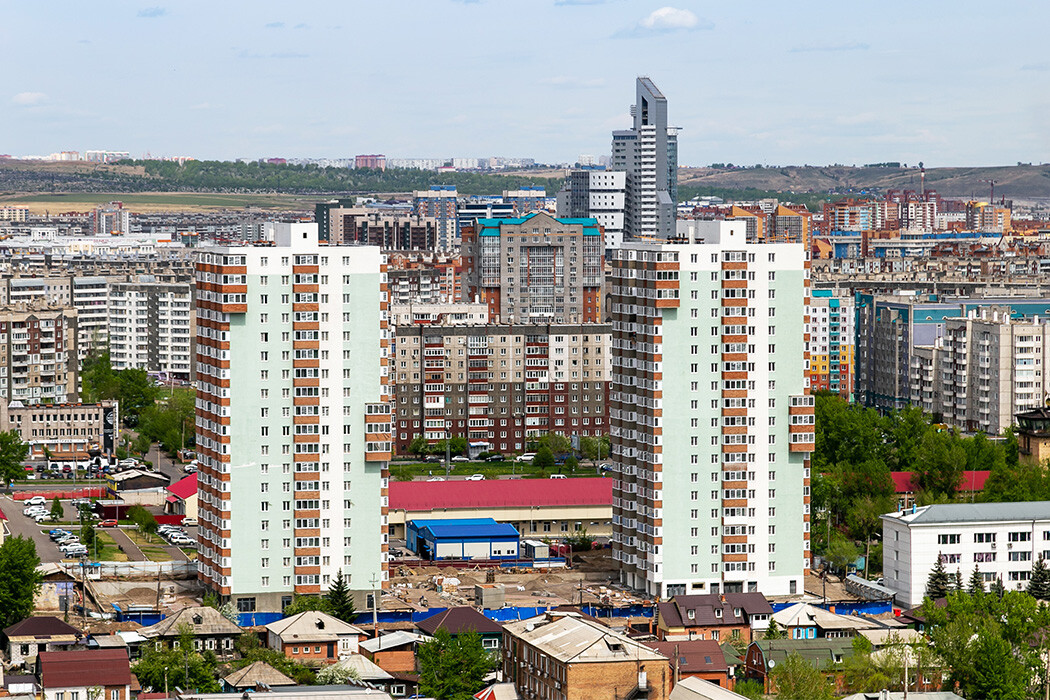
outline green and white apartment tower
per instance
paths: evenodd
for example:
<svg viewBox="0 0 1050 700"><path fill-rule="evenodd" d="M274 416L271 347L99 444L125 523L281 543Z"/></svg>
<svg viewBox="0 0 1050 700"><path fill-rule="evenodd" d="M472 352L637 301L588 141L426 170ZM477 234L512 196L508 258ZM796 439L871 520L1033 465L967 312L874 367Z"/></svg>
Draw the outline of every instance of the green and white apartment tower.
<svg viewBox="0 0 1050 700"><path fill-rule="evenodd" d="M274 244L211 248L200 252L196 261L197 377L196 429L199 470L199 579L241 612L280 612L296 594L322 594L339 569L359 598L387 584L386 526L390 423L387 382L388 343L385 259L378 247L319 245L316 224L274 223Z"/></svg>
<svg viewBox="0 0 1050 700"><path fill-rule="evenodd" d="M664 598L685 594L757 591L767 595L801 594L809 563L810 456L814 443L814 405L808 389L806 319L810 267L803 244L747 244L744 221L680 221L674 243L627 243L613 253L610 298L613 330L611 403L612 459L616 472L613 496L613 555L618 560L622 584Z"/></svg>

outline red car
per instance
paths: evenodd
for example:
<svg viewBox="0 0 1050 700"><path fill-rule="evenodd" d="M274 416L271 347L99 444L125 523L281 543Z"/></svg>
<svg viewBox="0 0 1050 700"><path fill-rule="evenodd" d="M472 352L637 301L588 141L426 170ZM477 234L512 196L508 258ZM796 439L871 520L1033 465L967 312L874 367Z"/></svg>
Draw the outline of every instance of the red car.
<svg viewBox="0 0 1050 700"><path fill-rule="evenodd" d="M108 519L100 521L99 526L103 528L114 527L118 527L118 521L114 519Z"/></svg>

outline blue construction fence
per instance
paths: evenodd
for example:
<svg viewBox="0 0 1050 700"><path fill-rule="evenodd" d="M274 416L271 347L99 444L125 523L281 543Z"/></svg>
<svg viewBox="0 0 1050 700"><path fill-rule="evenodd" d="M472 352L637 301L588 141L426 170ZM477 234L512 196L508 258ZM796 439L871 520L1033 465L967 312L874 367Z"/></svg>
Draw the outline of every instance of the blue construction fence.
<svg viewBox="0 0 1050 700"><path fill-rule="evenodd" d="M836 614L847 615L857 614L862 615L875 615L892 612L892 603L889 599L879 601L829 601L825 603L810 603L815 606L828 610L833 610ZM798 603L771 603L771 607L775 613Z"/></svg>
<svg viewBox="0 0 1050 700"><path fill-rule="evenodd" d="M635 605L611 608L606 606L592 606L586 605L579 608L586 614L599 618L626 617L653 617L653 606ZM498 622L506 622L526 619L544 614L551 608L547 606L519 607L480 610L488 618ZM410 622L415 623L445 611L449 608L430 608L424 611L384 611L377 614L377 621L383 623ZM269 612L239 613L239 626L266 625L283 618L281 613ZM370 623L372 619L372 612L360 612L354 622L359 625Z"/></svg>

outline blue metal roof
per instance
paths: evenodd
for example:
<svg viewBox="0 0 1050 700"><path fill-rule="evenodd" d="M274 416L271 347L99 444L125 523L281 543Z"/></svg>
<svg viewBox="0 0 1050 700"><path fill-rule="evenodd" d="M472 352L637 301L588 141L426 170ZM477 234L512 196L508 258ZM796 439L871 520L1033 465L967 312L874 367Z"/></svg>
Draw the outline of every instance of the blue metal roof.
<svg viewBox="0 0 1050 700"><path fill-rule="evenodd" d="M470 539L515 538L520 536L517 530L510 524L497 522L491 518L477 518L475 519L437 519L415 520L411 521L412 527L418 532L429 531L435 539Z"/></svg>
<svg viewBox="0 0 1050 700"><path fill-rule="evenodd" d="M544 212L532 212L522 217L508 218L477 218L478 236L499 236L501 224L514 225L520 225ZM582 225L584 235L601 235L596 219L588 217L568 218L561 218L551 217L559 223L567 225Z"/></svg>

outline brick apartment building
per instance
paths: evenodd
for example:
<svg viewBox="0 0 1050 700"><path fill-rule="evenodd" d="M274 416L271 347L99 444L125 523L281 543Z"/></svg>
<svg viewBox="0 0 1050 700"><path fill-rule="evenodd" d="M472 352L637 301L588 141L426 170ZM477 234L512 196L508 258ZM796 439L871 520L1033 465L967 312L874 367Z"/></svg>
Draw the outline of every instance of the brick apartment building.
<svg viewBox="0 0 1050 700"><path fill-rule="evenodd" d="M526 437L555 432L567 435L598 436L608 432L606 405L610 367L610 326L603 324L557 325L485 325L469 326L414 325L397 328L391 374L395 385L395 450L404 455L415 436L420 435L435 443L450 434L490 443L491 449L503 452L523 451Z"/></svg>

